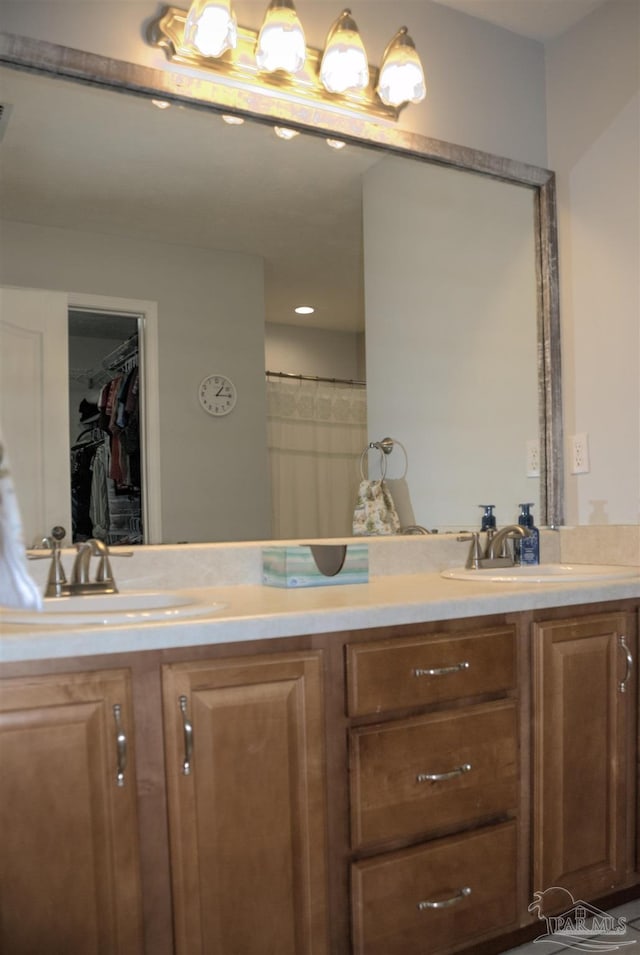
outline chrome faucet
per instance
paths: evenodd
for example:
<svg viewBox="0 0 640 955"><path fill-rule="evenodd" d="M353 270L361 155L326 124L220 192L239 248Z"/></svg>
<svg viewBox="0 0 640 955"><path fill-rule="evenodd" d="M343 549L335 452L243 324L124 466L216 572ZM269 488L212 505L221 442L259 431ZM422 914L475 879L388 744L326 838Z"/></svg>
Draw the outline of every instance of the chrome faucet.
<svg viewBox="0 0 640 955"><path fill-rule="evenodd" d="M480 542L480 532L473 532L469 534L462 534L457 537L457 541L470 541L471 544L466 564L466 569L474 569L508 567L516 565L516 559L515 552L508 550L506 541L530 536L530 529L518 524L504 526L499 530L492 529L487 534L484 550Z"/></svg>
<svg viewBox="0 0 640 955"><path fill-rule="evenodd" d="M118 592L109 561L109 551L107 545L99 539L92 538L78 545L78 551L73 565L70 585L71 593L76 594L98 593L111 594ZM90 581L90 563L92 555L99 559L95 580Z"/></svg>

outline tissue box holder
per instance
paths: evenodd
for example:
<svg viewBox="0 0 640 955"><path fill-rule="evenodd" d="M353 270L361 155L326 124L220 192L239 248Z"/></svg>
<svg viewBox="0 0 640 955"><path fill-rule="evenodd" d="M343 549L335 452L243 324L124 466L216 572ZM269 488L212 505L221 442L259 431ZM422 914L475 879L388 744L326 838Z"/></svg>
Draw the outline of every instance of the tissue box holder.
<svg viewBox="0 0 640 955"><path fill-rule="evenodd" d="M332 585L368 583L368 546L364 544L334 545L305 545L273 546L263 548L263 583L268 586L287 588L313 587Z"/></svg>

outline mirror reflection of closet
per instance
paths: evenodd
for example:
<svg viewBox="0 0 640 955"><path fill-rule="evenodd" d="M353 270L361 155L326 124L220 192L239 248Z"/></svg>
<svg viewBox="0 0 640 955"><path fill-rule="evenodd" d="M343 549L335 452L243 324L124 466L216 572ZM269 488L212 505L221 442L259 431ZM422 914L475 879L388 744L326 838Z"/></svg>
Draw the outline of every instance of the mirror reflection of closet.
<svg viewBox="0 0 640 955"><path fill-rule="evenodd" d="M72 539L74 543L93 537L103 540L108 546L144 544L142 490L140 403L140 320L138 316L71 309L68 318L69 362L69 399L70 417Z"/></svg>

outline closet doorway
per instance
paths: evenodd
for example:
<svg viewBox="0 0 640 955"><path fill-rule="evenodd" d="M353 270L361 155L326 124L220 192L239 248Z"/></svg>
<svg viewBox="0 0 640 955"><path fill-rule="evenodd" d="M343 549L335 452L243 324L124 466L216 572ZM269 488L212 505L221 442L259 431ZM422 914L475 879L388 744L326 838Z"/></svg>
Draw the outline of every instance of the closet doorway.
<svg viewBox="0 0 640 955"><path fill-rule="evenodd" d="M103 540L110 546L143 544L147 538L144 515L143 419L142 410L143 385L142 350L144 327L143 320L139 315L70 308L68 315L70 463L72 542L77 543L92 537Z"/></svg>

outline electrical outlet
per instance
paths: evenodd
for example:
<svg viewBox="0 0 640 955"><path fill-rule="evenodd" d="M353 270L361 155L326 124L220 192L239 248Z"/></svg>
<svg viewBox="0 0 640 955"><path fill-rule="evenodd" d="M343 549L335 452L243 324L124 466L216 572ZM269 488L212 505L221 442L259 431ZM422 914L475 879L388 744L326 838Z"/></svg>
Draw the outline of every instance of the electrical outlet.
<svg viewBox="0 0 640 955"><path fill-rule="evenodd" d="M537 439L531 439L526 442L526 476L530 478L540 478L540 458L539 443Z"/></svg>
<svg viewBox="0 0 640 955"><path fill-rule="evenodd" d="M574 474L580 474L589 473L590 467L588 437L588 433L581 433L573 436L571 440L572 460L571 472Z"/></svg>

